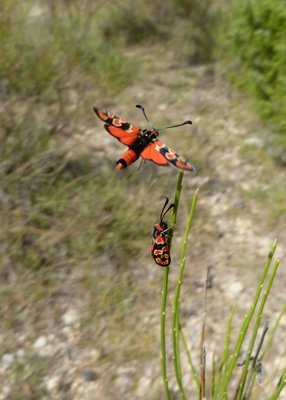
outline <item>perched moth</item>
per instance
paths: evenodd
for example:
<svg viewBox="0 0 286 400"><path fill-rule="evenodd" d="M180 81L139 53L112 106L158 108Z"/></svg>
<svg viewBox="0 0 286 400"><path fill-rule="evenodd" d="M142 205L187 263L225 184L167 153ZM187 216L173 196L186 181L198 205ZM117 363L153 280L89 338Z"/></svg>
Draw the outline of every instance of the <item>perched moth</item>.
<svg viewBox="0 0 286 400"><path fill-rule="evenodd" d="M170 165L181 170L194 172L196 168L182 156L158 139L159 133L160 130L172 128L193 123L190 121L186 121L180 124L169 126L164 128L156 129L151 126L151 129L143 129L139 128L135 125L131 124L110 112L94 107L93 110L100 119L105 122L104 126L108 133L112 135L122 143L128 147L120 159L116 161L116 169L121 170L132 164L140 157L144 160L152 161L154 163L161 166L165 166ZM151 125L145 113L144 107L140 105L135 106L142 111L147 121Z"/></svg>
<svg viewBox="0 0 286 400"><path fill-rule="evenodd" d="M163 220L165 216L171 209L175 207L174 203L170 204L166 210L166 208L170 198L166 197L166 200L160 215L160 219L159 223L155 224L153 231L152 238L152 251L151 251L154 261L159 265L163 267L169 266L171 262L171 259L169 251L168 236L168 232L170 228L168 228L168 224Z"/></svg>

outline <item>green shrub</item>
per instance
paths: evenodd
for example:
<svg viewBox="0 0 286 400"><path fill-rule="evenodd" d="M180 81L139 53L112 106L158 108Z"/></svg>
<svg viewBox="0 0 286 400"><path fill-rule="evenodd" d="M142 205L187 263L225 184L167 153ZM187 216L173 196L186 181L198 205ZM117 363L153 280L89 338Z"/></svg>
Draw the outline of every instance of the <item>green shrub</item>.
<svg viewBox="0 0 286 400"><path fill-rule="evenodd" d="M231 55L236 61L236 65L235 72L232 76L233 80L249 93L255 97L258 111L266 118L275 124L281 132L286 133L286 121L285 117L286 99L286 10L285 3L279 0L240 0L235 3L229 23L231 27L230 32L228 45Z"/></svg>

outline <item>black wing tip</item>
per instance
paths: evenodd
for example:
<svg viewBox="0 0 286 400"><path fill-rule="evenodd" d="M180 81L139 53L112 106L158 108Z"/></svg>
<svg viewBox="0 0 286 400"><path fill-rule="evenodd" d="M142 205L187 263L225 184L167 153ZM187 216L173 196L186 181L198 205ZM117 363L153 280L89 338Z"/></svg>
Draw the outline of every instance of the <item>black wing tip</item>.
<svg viewBox="0 0 286 400"><path fill-rule="evenodd" d="M190 164L190 167L186 167L186 168L179 166L176 165L172 163L169 163L169 165L177 169L178 169L183 172L191 173L194 174L192 173L197 173L197 171L196 167L192 164L188 163L186 164Z"/></svg>
<svg viewBox="0 0 286 400"><path fill-rule="evenodd" d="M98 108L96 107L94 107L92 108L94 112L98 115Z"/></svg>
<svg viewBox="0 0 286 400"><path fill-rule="evenodd" d="M187 172L196 173L197 171L196 167L192 164L191 163L191 168L190 169L186 169Z"/></svg>

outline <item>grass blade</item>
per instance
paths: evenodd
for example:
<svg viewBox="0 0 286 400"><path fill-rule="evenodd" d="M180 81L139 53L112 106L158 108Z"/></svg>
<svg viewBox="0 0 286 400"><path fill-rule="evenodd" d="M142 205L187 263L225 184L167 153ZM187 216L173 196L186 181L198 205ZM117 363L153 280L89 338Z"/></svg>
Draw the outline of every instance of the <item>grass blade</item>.
<svg viewBox="0 0 286 400"><path fill-rule="evenodd" d="M224 350L217 378L215 384L214 390L213 399L217 399L220 385L221 381L222 373L225 369L227 365L229 357L229 353L231 337L232 321L236 310L236 306L232 306L232 310L228 320L227 329L225 337L225 343Z"/></svg>
<svg viewBox="0 0 286 400"><path fill-rule="evenodd" d="M163 381L164 388L165 392L166 400L170 400L170 393L169 389L167 373L166 358L166 348L165 333L166 311L166 307L168 288L168 279L169 267L165 267L164 269L163 276L163 287L162 291L161 310L161 365Z"/></svg>
<svg viewBox="0 0 286 400"><path fill-rule="evenodd" d="M219 395L219 399L223 400L227 398L227 391L228 387L233 371L233 370L236 365L238 357L240 351L246 335L251 320L256 309L266 276L269 269L277 246L278 241L277 238L274 242L270 251L261 275L253 303L251 305L250 309L243 322L235 347L231 356L224 375L220 389Z"/></svg>
<svg viewBox="0 0 286 400"><path fill-rule="evenodd" d="M165 267L163 273L163 283L161 303L161 319L160 324L161 346L161 366L163 382L166 400L170 400L170 392L169 388L167 372L166 347L165 328L166 322L166 309L168 289L168 283L169 267ZM171 228L169 234L169 249L171 249L172 240L174 227L176 223L178 206L182 189L182 184L184 173L180 172L177 183L174 200L175 206L173 209L170 220L170 224Z"/></svg>
<svg viewBox="0 0 286 400"><path fill-rule="evenodd" d="M177 280L176 288L175 293L173 314L172 329L173 346L174 356L174 364L177 382L179 387L181 399L185 399L185 396L182 382L181 371L180 355L179 342L179 315L180 297L180 293L184 270L185 268L187 243L194 214L198 197L198 190L196 190L191 205L187 223L184 236L184 240L181 252L180 263L180 268Z"/></svg>
<svg viewBox="0 0 286 400"><path fill-rule="evenodd" d="M248 369L251 357L254 347L259 327L262 319L263 311L273 283L280 262L278 258L274 265L273 270L271 273L267 287L263 295L258 311L252 335L247 353L245 363L243 367L242 374L239 386L238 394L237 398L238 400L243 399L243 395L246 381L248 373Z"/></svg>
<svg viewBox="0 0 286 400"><path fill-rule="evenodd" d="M199 391L200 386L200 382L191 356L190 350L189 350L185 335L182 328L180 324L179 325L179 333L182 339L184 349L186 353L191 370L191 373L197 387L198 391Z"/></svg>
<svg viewBox="0 0 286 400"><path fill-rule="evenodd" d="M270 396L268 400L276 400L279 396L286 384L286 368L285 368L280 379L276 389L272 395Z"/></svg>
<svg viewBox="0 0 286 400"><path fill-rule="evenodd" d="M274 325L270 332L269 337L261 354L260 360L262 360L269 349L272 343L274 337L279 326L281 319L286 312L286 304L284 304L284 305L276 320Z"/></svg>
<svg viewBox="0 0 286 400"><path fill-rule="evenodd" d="M205 332L206 322L207 310L206 312L207 304L207 286L209 278L209 269L208 267L205 283L204 290L203 305L203 309L202 324L201 333L200 354L200 398L201 400L205 399L206 395L206 358L205 337Z"/></svg>

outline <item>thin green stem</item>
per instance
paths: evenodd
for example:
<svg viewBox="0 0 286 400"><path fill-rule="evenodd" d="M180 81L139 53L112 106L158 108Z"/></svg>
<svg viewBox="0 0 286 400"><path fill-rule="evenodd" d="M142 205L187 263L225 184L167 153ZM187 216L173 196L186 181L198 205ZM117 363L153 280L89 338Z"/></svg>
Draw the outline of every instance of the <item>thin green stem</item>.
<svg viewBox="0 0 286 400"><path fill-rule="evenodd" d="M185 398L184 390L182 381L181 370L180 354L179 341L179 317L180 297L180 293L184 270L185 268L187 243L194 214L198 197L198 191L197 189L194 195L189 214L184 236L183 246L182 247L180 261L180 267L178 276L177 281L175 293L173 313L172 330L173 345L174 357L174 364L177 382L179 387L180 395L181 399L184 400Z"/></svg>
<svg viewBox="0 0 286 400"><path fill-rule="evenodd" d="M212 393L211 398L214 399L216 383L216 356L215 352L213 352L212 361L212 370L211 381L211 385Z"/></svg>
<svg viewBox="0 0 286 400"><path fill-rule="evenodd" d="M246 380L248 373L248 369L251 357L254 347L259 327L262 319L263 311L273 283L280 261L277 259L274 265L273 270L271 273L268 284L262 298L258 311L252 335L247 353L246 359L243 368L237 398L239 400L243 398L243 396Z"/></svg>
<svg viewBox="0 0 286 400"><path fill-rule="evenodd" d="M268 322L264 328L255 356L251 356L251 369L249 374L245 385L244 396L243 398L248 399L249 399L255 382L255 377L260 373L262 364L261 363L261 358L259 357L263 344L265 338L268 330Z"/></svg>
<svg viewBox="0 0 286 400"><path fill-rule="evenodd" d="M169 244L169 251L171 248L173 235L175 224L176 226L177 214L178 209L181 193L183 187L182 183L183 181L184 173L182 172L180 172L178 178L174 199L174 202L175 206L172 211L170 219L170 224L171 228L168 235L169 241L168 246Z"/></svg>
<svg viewBox="0 0 286 400"><path fill-rule="evenodd" d="M198 390L199 390L200 386L200 382L191 356L190 350L189 350L185 335L182 328L180 324L179 325L179 333L182 339L183 345L184 348L186 353L191 370L192 376L194 380Z"/></svg>
<svg viewBox="0 0 286 400"><path fill-rule="evenodd" d="M284 387L285 387L286 383L286 368L285 368L280 379L279 384L278 384L276 389L272 395L270 396L268 400L276 400L279 396Z"/></svg>
<svg viewBox="0 0 286 400"><path fill-rule="evenodd" d="M208 267L206 276L204 289L203 304L202 326L201 331L200 355L200 399L205 399L206 393L206 359L205 338L206 323L207 311L207 286L209 278L209 269Z"/></svg>
<svg viewBox="0 0 286 400"><path fill-rule="evenodd" d="M214 400L217 399L219 387L220 385L222 373L223 369L225 369L228 361L229 355L229 351L231 338L232 322L236 310L236 306L233 306L232 309L229 319L228 318L227 331L225 337L225 343L223 355L219 369L217 378L215 384L213 398Z"/></svg>
<svg viewBox="0 0 286 400"><path fill-rule="evenodd" d="M163 274L163 283L161 303L161 320L160 324L161 336L161 365L163 382L166 400L170 400L170 392L169 388L167 372L166 347L165 330L166 320L166 309L168 289L168 283L169 267L165 267ZM171 228L169 234L169 251L172 243L173 231L174 227L176 223L178 206L182 189L182 184L184 173L180 172L177 183L174 200L175 206L173 209L170 220L170 224Z"/></svg>
<svg viewBox="0 0 286 400"><path fill-rule="evenodd" d="M284 305L276 320L274 325L270 333L260 357L260 360L262 360L269 349L271 345L276 332L279 326L281 319L286 312L286 304L284 304Z"/></svg>
<svg viewBox="0 0 286 400"><path fill-rule="evenodd" d="M227 389L235 366L237 362L238 356L245 338L250 322L252 318L258 302L263 286L266 276L271 264L277 245L277 238L274 242L270 251L260 278L260 279L254 299L253 303L251 305L250 309L243 322L233 353L227 366L225 374L223 378L220 390L219 399L223 400L227 399Z"/></svg>
<svg viewBox="0 0 286 400"><path fill-rule="evenodd" d="M162 291L161 310L161 365L163 381L164 388L165 392L166 400L170 400L170 394L168 382L166 362L166 350L165 333L166 311L166 307L168 288L168 281L169 267L165 267L164 269L163 276L163 287Z"/></svg>

